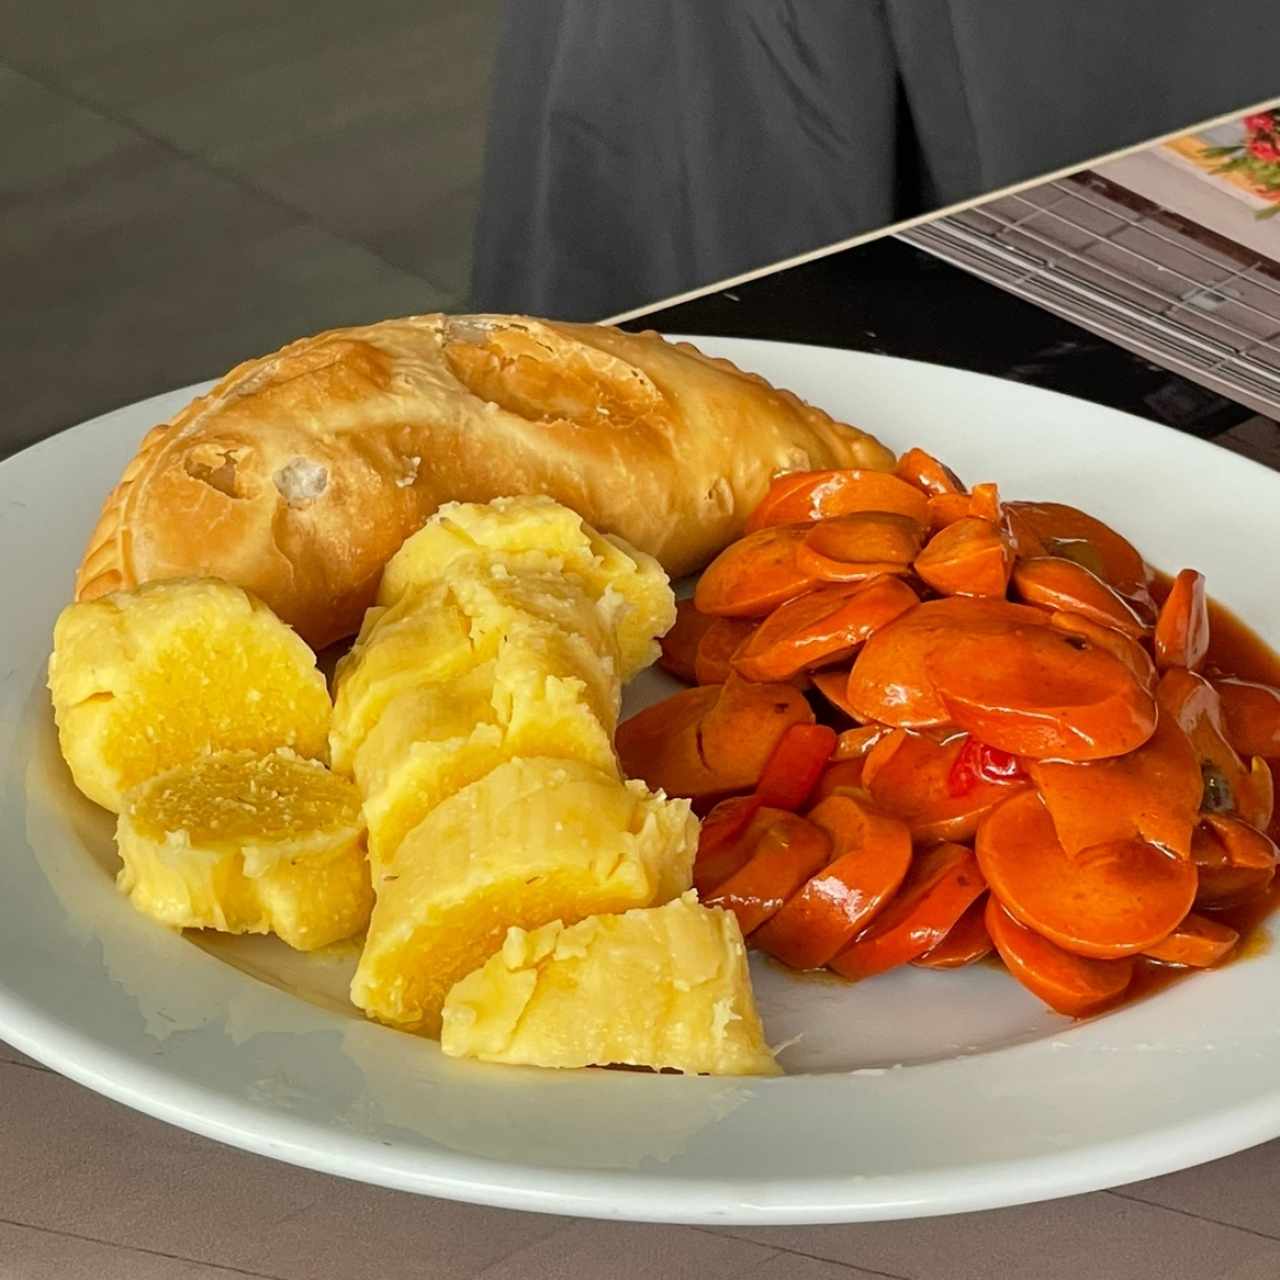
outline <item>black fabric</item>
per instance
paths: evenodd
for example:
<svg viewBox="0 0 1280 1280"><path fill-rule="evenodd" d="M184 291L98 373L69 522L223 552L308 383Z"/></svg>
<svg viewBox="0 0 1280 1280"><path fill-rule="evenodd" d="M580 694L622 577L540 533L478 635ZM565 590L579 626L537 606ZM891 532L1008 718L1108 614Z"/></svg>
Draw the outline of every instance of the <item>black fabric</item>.
<svg viewBox="0 0 1280 1280"><path fill-rule="evenodd" d="M592 320L865 231L916 212L1007 185L1280 93L1274 55L1274 0L997 0L510 0L497 63L473 281L474 306Z"/></svg>

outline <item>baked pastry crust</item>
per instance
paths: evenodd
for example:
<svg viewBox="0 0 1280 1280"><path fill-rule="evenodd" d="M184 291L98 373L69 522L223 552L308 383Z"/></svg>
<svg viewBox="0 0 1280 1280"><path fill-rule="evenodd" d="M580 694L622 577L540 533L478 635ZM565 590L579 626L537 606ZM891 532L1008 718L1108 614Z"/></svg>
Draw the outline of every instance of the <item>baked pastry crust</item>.
<svg viewBox="0 0 1280 1280"><path fill-rule="evenodd" d="M696 571L738 534L775 473L785 470L854 466L887 469L894 458L878 441L731 364L655 334L515 317L435 314L322 333L236 367L209 392L147 435L104 506L76 578L76 599L89 599L150 580L195 576L219 577L254 592L317 648L356 632L389 557L445 501L479 502L523 493L547 493L597 526L656 556L673 577Z"/></svg>

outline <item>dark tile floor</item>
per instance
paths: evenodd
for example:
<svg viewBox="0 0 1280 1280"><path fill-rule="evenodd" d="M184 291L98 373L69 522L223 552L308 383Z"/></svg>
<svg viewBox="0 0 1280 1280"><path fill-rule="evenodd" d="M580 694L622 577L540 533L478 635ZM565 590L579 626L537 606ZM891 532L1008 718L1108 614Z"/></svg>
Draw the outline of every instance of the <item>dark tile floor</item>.
<svg viewBox="0 0 1280 1280"><path fill-rule="evenodd" d="M89 5L80 0L0 0L0 327L0 457L65 425L149 394L218 374L237 361L325 327L417 311L456 308L465 302L492 55L501 0L367 0L359 6L330 0L264 4L259 0L121 0Z"/></svg>

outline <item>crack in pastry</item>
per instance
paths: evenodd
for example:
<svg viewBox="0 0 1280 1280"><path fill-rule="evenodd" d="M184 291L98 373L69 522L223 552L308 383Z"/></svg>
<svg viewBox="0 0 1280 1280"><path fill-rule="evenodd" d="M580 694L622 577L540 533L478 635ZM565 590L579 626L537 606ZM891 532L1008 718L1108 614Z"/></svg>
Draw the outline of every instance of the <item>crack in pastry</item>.
<svg viewBox="0 0 1280 1280"><path fill-rule="evenodd" d="M213 389L148 434L106 502L77 575L76 599L89 599L154 580L207 575L251 590L317 649L356 632L389 557L441 504L527 494L550 495L597 527L655 556L674 578L696 571L733 538L777 471L818 467L890 468L893 455L871 437L730 364L659 336L518 317L425 315L323 333L236 367Z"/></svg>

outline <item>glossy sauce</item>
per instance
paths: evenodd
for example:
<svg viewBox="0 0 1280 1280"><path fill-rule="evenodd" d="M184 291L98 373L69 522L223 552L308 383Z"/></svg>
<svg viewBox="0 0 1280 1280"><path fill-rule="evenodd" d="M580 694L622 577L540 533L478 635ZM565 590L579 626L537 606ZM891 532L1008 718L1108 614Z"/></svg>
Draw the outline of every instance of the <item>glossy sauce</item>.
<svg viewBox="0 0 1280 1280"><path fill-rule="evenodd" d="M1206 672L1211 676L1231 676L1280 687L1280 656L1255 632L1226 607L1210 598L1208 604L1210 619L1210 643L1205 665ZM1172 580L1168 575L1157 573L1152 591L1158 603L1162 603L1168 593ZM1280 758L1266 761L1276 783L1276 795L1280 798ZM1280 844L1280 802L1267 833Z"/></svg>
<svg viewBox="0 0 1280 1280"><path fill-rule="evenodd" d="M1232 612L1218 602L1209 599L1210 645L1205 666L1210 675L1231 675L1280 687L1280 656ZM1280 880L1276 881L1267 894L1254 901L1226 909L1196 908L1203 914L1230 926L1240 934L1240 942L1214 969L1270 952L1273 941L1268 930L1268 921L1280 906ZM1138 957L1132 982L1118 1005L1124 1005L1146 998L1187 977L1204 971ZM825 969L799 972L768 957L768 962L794 978L844 985L848 981ZM1157 603L1164 603L1173 579L1159 572L1151 588ZM994 952L977 963L1004 969L1003 963ZM1269 833L1273 839L1280 839L1280 804ZM1280 798L1280 759L1268 762L1277 781L1277 794ZM836 711L832 719L843 725L848 719Z"/></svg>
<svg viewBox="0 0 1280 1280"><path fill-rule="evenodd" d="M1210 679L1229 675L1280 688L1280 656L1226 607L1209 598L1210 642L1203 670ZM1229 909L1196 908L1203 914L1230 926L1240 935L1238 943L1220 965L1226 965L1270 952L1273 941L1267 926L1280 907L1280 883L1276 883L1262 898ZM1127 1004L1145 998L1200 970L1137 957L1132 982L1117 1004ZM842 985L850 981L825 968L814 971L797 971L766 955L765 962L796 980ZM819 720L830 722L837 730L848 726L848 717L830 706L824 698L814 698ZM1152 595L1158 604L1167 599L1173 579L1158 573L1151 585ZM1280 795L1280 759L1268 761ZM1004 967L997 955L991 954L977 963ZM1280 840L1280 819L1274 819L1269 833Z"/></svg>
<svg viewBox="0 0 1280 1280"><path fill-rule="evenodd" d="M1209 598L1210 644L1205 666L1210 675L1230 675L1280 687L1280 656L1228 608ZM1280 883L1274 882L1267 894L1252 902L1221 910L1197 908L1201 913L1230 926L1240 934L1240 942L1215 969L1270 952L1273 942L1267 923L1280 906ZM1133 980L1120 1004L1141 1000L1200 970L1180 967L1140 958L1135 968ZM1157 603L1164 603L1173 580L1167 575L1158 572L1151 588ZM1280 791L1280 760L1269 760L1269 765ZM1280 835L1280 814L1273 818L1269 833L1274 840Z"/></svg>
<svg viewBox="0 0 1280 1280"><path fill-rule="evenodd" d="M1280 904L1280 887L1273 883L1267 894L1252 902L1224 910L1197 909L1203 915L1228 925L1240 934L1240 941L1227 956L1211 969L1220 969L1240 961L1267 954L1272 950L1273 942L1267 923ZM1207 971L1166 964L1140 957L1134 969L1133 979L1120 1004L1128 1004L1147 997L1188 976Z"/></svg>
<svg viewBox="0 0 1280 1280"><path fill-rule="evenodd" d="M1232 612L1218 602L1209 599L1210 645L1205 666L1210 675L1230 675L1280 687L1280 656ZM1250 902L1226 909L1196 908L1204 915L1228 925L1240 934L1240 942L1214 969L1270 952L1274 943L1267 924L1280 905L1280 881L1276 881L1264 896ZM1204 970L1167 964L1137 956L1132 983L1113 1008L1143 1000L1181 980ZM1157 573L1151 592L1159 605L1167 597L1173 580L1168 575ZM1280 797L1280 759L1267 761L1277 781L1277 793ZM1273 839L1280 837L1280 806L1269 831ZM978 963L1004 967L998 956L993 953Z"/></svg>
<svg viewBox="0 0 1280 1280"><path fill-rule="evenodd" d="M1216 673L1280 686L1280 655L1273 651L1262 638L1227 608L1210 597L1208 603L1210 618L1210 644L1206 666ZM1169 594L1173 580L1169 575L1157 571L1151 589L1157 604L1162 604Z"/></svg>

